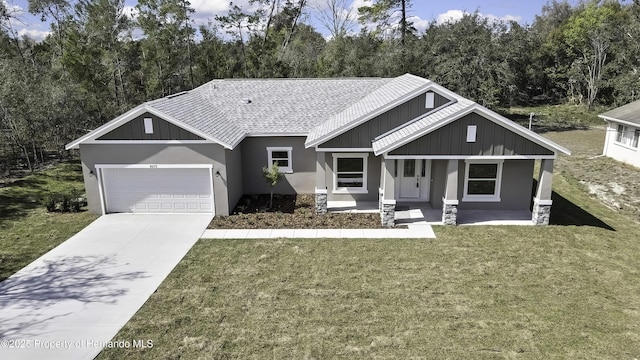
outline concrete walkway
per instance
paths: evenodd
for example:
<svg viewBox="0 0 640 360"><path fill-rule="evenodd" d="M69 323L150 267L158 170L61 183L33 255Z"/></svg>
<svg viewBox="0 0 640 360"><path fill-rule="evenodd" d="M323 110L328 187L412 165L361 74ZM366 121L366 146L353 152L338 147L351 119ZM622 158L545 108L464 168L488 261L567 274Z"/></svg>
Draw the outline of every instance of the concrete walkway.
<svg viewBox="0 0 640 360"><path fill-rule="evenodd" d="M359 238L372 239L395 238L436 238L435 233L430 225L413 225L406 228L376 229L209 229L204 232L201 238L210 239L256 239L279 238Z"/></svg>
<svg viewBox="0 0 640 360"><path fill-rule="evenodd" d="M101 217L71 238L4 281L0 283L0 359L93 359L112 339L116 341L111 345L132 347L143 351L159 339L113 339L119 331L147 300L200 237L212 218L208 215L146 215L114 214Z"/></svg>

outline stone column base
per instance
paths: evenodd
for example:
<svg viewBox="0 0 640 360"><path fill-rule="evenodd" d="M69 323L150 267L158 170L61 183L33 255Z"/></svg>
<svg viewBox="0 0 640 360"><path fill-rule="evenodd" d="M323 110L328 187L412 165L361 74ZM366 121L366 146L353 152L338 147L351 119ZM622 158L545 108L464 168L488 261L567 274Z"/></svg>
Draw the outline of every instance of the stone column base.
<svg viewBox="0 0 640 360"><path fill-rule="evenodd" d="M395 210L396 200L382 200L381 217L381 221L383 226L390 227L395 227Z"/></svg>
<svg viewBox="0 0 640 360"><path fill-rule="evenodd" d="M315 194L315 210L316 214L326 214L328 210L327 201L327 190L325 189L316 189Z"/></svg>
<svg viewBox="0 0 640 360"><path fill-rule="evenodd" d="M542 200L534 199L534 202L532 212L532 222L536 225L549 225L550 216L552 201L550 200Z"/></svg>
<svg viewBox="0 0 640 360"><path fill-rule="evenodd" d="M454 226L457 225L457 220L458 206L459 202L456 200L449 200L443 199L442 221L444 225Z"/></svg>

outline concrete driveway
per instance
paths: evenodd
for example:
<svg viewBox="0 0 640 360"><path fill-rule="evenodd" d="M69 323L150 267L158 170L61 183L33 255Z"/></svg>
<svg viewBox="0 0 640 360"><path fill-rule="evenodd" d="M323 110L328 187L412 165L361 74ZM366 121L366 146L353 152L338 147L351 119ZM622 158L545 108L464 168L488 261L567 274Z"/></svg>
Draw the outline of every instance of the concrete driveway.
<svg viewBox="0 0 640 360"><path fill-rule="evenodd" d="M114 214L101 217L73 237L24 268L0 284L0 359L92 359L106 346L128 346L146 352L156 339L113 339L119 342L109 343L121 328L139 309L200 237L213 217L206 215L146 215Z"/></svg>

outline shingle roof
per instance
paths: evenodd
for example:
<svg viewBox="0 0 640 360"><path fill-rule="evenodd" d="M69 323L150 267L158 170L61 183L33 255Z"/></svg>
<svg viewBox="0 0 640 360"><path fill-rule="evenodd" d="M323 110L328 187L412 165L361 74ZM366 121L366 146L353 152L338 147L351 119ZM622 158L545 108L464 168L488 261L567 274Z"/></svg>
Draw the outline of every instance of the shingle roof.
<svg viewBox="0 0 640 360"><path fill-rule="evenodd" d="M426 79L408 74L393 78L290 79L246 79L214 80L195 89L145 103L66 145L67 149L74 148L84 141L96 138L145 111L149 111L176 124L183 124L186 129L231 149L238 145L246 135L307 135L306 147L318 145L430 89L442 94L451 100L449 104L376 138L372 145L376 155L392 150L413 138L432 130L474 108L489 112L489 110ZM490 112L489 116L496 119L535 141L565 153L570 153L565 149L524 128L519 127L497 114ZM640 106L639 101L603 114L625 114Z"/></svg>
<svg viewBox="0 0 640 360"><path fill-rule="evenodd" d="M410 124L405 126L374 140L372 146L375 154L377 155L384 152L390 147L414 134L418 133L455 115L470 109L476 103L464 98L458 98L456 102L424 117Z"/></svg>
<svg viewBox="0 0 640 360"><path fill-rule="evenodd" d="M285 79L215 80L183 94L151 101L147 105L171 117L205 133L216 139L233 147L247 135L256 134L306 134L314 127L326 121L333 115L342 111L393 80L378 78L362 78L356 79L344 78L342 79Z"/></svg>
<svg viewBox="0 0 640 360"><path fill-rule="evenodd" d="M399 101L432 83L432 81L409 74L405 74L396 78L392 79L386 83L343 110L332 115L327 121L323 122L312 130L309 134L306 142L307 146L315 145L323 140L335 136L337 131L344 131L353 127L371 118L376 110L386 107Z"/></svg>
<svg viewBox="0 0 640 360"><path fill-rule="evenodd" d="M640 124L640 100L638 100L622 106L611 110L598 116L610 120L619 120L635 124Z"/></svg>

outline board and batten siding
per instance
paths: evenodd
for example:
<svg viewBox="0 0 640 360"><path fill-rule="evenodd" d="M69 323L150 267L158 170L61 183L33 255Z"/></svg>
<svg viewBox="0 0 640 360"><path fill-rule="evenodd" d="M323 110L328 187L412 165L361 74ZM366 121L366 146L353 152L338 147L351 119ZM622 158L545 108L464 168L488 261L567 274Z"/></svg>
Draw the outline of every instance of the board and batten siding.
<svg viewBox="0 0 640 360"><path fill-rule="evenodd" d="M382 114L335 137L319 146L321 148L371 148L373 139L383 134L446 104L451 100L437 93L434 93L434 108L426 108L426 93L423 93L392 109L387 111Z"/></svg>
<svg viewBox="0 0 640 360"><path fill-rule="evenodd" d="M518 134L476 113L471 113L455 121L398 148L391 151L389 155L433 155L496 156L529 155L553 155L553 152ZM467 142L467 129L469 125L477 125L476 142Z"/></svg>
<svg viewBox="0 0 640 360"><path fill-rule="evenodd" d="M204 140L203 138L149 113L146 113L131 120L102 136L97 139L98 141L103 140ZM153 126L153 133L149 134L145 134L144 118L151 118Z"/></svg>

